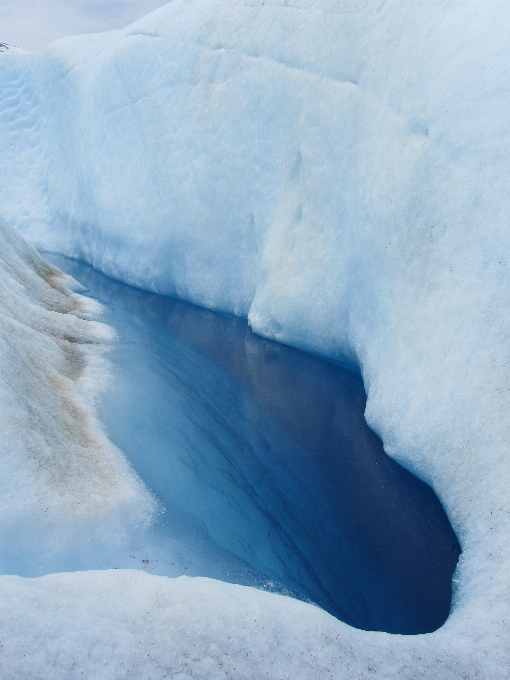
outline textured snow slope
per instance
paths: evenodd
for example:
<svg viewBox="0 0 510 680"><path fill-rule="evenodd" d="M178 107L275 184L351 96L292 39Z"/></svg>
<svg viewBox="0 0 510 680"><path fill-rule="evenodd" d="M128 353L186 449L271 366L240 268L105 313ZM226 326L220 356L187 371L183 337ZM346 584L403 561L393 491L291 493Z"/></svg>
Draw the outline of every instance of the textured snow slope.
<svg viewBox="0 0 510 680"><path fill-rule="evenodd" d="M509 320L508 242L510 85L508 80L510 4L503 2L367 0L281 2L177 1L121 32L65 40L36 55L0 55L0 204L7 218L38 245L87 260L108 274L136 285L249 318L257 333L360 365L368 395L367 420L382 437L387 452L435 486L463 545L453 614L440 632L409 639L356 632L305 605L213 582L197 582L209 595L188 602L190 582L157 581L133 574L54 576L27 585L16 579L4 580L5 588L14 588L4 621L25 610L21 597L43 602L54 588L56 613L48 619L30 612L32 627L19 632L17 652L37 638L56 677L70 677L73 661L88 669L87 644L115 669L107 677L121 676L132 658L140 678L164 676L165 654L188 654L182 677L224 677L223 653L236 650L236 677L328 677L371 677L507 677L510 590L508 489L510 485L508 368ZM55 628L51 640L36 637L47 621ZM9 656L9 673L31 675ZM107 597L113 578L123 597ZM68 617L74 617L79 634L70 638ZM296 607L308 618L300 635ZM95 598L105 606L79 614Z"/></svg>
<svg viewBox="0 0 510 680"><path fill-rule="evenodd" d="M52 561L52 555L72 550L86 551L89 544L117 542L131 524L148 524L154 503L119 451L107 439L93 413L93 399L104 380L105 368L100 354L113 337L109 327L90 319L101 310L97 303L74 292L81 287L73 279L47 263L12 228L0 219L0 348L2 359L0 375L0 517L1 570L6 570L12 559L19 564L33 559L36 553L39 562Z"/></svg>

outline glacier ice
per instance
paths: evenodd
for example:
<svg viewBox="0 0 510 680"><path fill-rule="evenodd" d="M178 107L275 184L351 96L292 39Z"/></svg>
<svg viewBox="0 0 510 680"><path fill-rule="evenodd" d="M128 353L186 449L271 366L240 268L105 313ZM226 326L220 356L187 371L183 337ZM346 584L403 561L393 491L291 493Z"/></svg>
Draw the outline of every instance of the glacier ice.
<svg viewBox="0 0 510 680"><path fill-rule="evenodd" d="M508 264L509 134L508 36L510 5L500 1L308 0L285 1L177 0L126 29L114 33L61 40L38 54L0 54L0 209L9 222L40 247L81 259L127 283L249 319L256 333L359 366L368 395L366 416L390 455L430 483L441 498L463 546L453 611L444 627L432 635L406 638L354 631L304 604L210 581L165 581L123 572L54 576L28 582L5 576L2 624L9 628L21 611L30 623L8 642L19 653L2 658L6 673L31 677L38 662L52 666L54 677L68 677L75 658L96 677L116 677L135 667L140 676L223 677L235 667L238 677L350 677L505 678L508 666L509 550L509 466L508 349L509 343ZM31 646L35 657L21 658L18 650ZM55 628L51 639L42 634L49 623Z"/></svg>

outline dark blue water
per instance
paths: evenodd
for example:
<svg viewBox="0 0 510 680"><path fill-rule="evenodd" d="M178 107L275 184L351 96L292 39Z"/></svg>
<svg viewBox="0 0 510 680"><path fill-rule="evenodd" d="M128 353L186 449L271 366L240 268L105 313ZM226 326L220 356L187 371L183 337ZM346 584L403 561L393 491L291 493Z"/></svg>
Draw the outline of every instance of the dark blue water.
<svg viewBox="0 0 510 680"><path fill-rule="evenodd" d="M360 378L323 359L255 336L243 322L113 281L84 264L53 255L50 259L85 285L110 311L103 319L117 330L119 340L112 354L114 381L103 401L101 414L111 438L124 452L167 511L159 527L161 541L170 542L176 561L159 566L159 573L206 575L286 592L315 603L342 620L358 628L408 634L430 632L442 625L449 614L452 592L452 577L461 548L434 491L385 455L380 439L367 426L364 417L366 397Z"/></svg>

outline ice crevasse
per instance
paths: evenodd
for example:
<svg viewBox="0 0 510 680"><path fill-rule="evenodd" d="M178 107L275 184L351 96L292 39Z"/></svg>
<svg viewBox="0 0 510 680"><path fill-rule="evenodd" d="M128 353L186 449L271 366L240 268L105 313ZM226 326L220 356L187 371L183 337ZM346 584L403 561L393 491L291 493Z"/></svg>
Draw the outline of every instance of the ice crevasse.
<svg viewBox="0 0 510 680"><path fill-rule="evenodd" d="M366 420L381 436L387 453L434 486L462 543L452 612L444 627L430 635L405 637L354 630L312 606L275 595L204 579L168 579L124 571L53 575L33 580L1 577L0 625L6 633L0 667L6 677L38 677L46 667L51 677L67 678L83 671L96 678L141 677L442 678L504 678L508 676L510 587L509 338L510 51L508 45L510 5L504 2L368 0L269 2L177 0L122 31L63 40L36 54L0 54L0 212L36 246L86 260L105 273L131 284L246 318L257 333L360 367L368 394ZM150 497L126 468L123 479L135 514L149 512ZM45 485L39 472L32 472L29 484ZM110 461L123 465L104 441ZM111 526L113 509L104 510Z"/></svg>

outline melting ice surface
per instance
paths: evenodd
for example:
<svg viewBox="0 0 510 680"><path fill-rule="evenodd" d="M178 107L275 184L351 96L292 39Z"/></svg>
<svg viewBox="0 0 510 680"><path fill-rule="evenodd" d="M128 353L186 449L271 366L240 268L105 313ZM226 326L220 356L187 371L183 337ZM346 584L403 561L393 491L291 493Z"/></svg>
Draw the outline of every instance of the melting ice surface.
<svg viewBox="0 0 510 680"><path fill-rule="evenodd" d="M367 426L364 418L365 398L362 380L329 361L253 335L245 323L178 301L139 290L111 280L85 264L54 255L48 258L89 288L89 294L104 303L110 311L104 320L116 329L119 339L111 356L114 383L103 399L101 416L113 441L125 452L136 470L159 499L165 510L153 531L139 538L124 559L116 558L118 565L143 568L152 573L202 575L269 589L312 601L347 623L360 628L407 634L434 631L447 619L451 602L453 573L460 551L459 543L433 490L386 456L379 438Z"/></svg>

